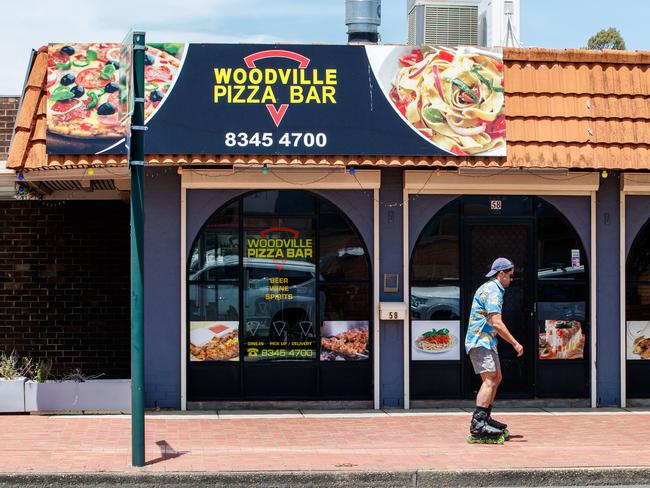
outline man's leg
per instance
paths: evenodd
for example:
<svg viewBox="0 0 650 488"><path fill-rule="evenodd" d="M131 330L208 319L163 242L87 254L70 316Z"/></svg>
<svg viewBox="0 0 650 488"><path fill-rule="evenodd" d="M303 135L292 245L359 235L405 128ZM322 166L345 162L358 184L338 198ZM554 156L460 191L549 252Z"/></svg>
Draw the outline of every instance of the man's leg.
<svg viewBox="0 0 650 488"><path fill-rule="evenodd" d="M502 375L500 365L501 364L497 363L496 380L496 386L494 387L492 392L492 396L490 400L490 406L494 403L498 388L502 380Z"/></svg>
<svg viewBox="0 0 650 488"><path fill-rule="evenodd" d="M500 370L495 372L486 372L480 373L482 380L482 384L477 395L476 402L477 406L487 409L492 403L496 394L500 380Z"/></svg>

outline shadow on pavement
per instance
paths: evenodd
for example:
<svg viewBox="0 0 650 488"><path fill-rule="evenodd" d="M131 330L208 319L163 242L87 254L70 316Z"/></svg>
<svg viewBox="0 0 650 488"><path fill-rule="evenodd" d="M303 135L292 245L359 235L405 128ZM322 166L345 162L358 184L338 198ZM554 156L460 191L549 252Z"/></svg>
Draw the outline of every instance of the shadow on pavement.
<svg viewBox="0 0 650 488"><path fill-rule="evenodd" d="M151 465L167 460L177 458L183 455L188 453L190 451L176 451L166 440L162 440L156 442L156 443L160 449L160 455L159 457L145 462L145 466Z"/></svg>

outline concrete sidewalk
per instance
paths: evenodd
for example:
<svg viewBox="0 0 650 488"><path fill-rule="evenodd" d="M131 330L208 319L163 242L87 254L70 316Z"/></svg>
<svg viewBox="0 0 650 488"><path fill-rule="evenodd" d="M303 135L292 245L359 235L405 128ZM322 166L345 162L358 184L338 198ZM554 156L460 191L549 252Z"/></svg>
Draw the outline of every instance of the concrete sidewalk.
<svg viewBox="0 0 650 488"><path fill-rule="evenodd" d="M165 481L176 480L176 485L275 486L475 486L479 485L524 486L587 484L650 484L650 450L648 446L650 410L559 410L495 411L495 417L508 423L513 438L503 446L468 445L465 440L471 415L459 409L449 411L309 412L305 411L267 412L172 413L148 414L146 421L146 467L137 469L130 467L130 417L117 415L0 416L0 486L27 485L46 478L55 487L58 479L68 486L95 485L121 483L135 486L172 485ZM78 478L57 478L63 474L76 473ZM171 474L160 479L159 473Z"/></svg>

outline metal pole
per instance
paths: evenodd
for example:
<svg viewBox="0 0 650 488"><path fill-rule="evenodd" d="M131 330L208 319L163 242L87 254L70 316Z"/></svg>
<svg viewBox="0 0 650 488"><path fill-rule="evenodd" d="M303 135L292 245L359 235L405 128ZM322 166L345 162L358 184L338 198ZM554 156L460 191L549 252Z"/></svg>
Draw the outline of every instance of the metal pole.
<svg viewBox="0 0 650 488"><path fill-rule="evenodd" d="M131 176L130 208L131 228L131 365L132 395L132 466L137 467L144 466L145 462L144 387L144 295L143 279L144 189L144 79L145 32L133 32L133 66L134 110L131 120L131 137L129 155L129 164Z"/></svg>

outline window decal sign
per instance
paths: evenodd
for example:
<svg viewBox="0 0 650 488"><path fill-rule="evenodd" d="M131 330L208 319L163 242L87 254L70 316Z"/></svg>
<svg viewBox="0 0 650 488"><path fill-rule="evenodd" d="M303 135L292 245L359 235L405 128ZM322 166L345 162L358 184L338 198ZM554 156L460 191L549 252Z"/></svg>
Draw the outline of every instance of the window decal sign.
<svg viewBox="0 0 650 488"><path fill-rule="evenodd" d="M271 258L276 264L278 271L281 271L288 259L291 260L311 260L313 257L313 239L299 239L300 233L298 230L290 228L269 228L260 232L261 239L247 238L247 258ZM287 238L280 237L278 236L286 233Z"/></svg>
<svg viewBox="0 0 650 488"><path fill-rule="evenodd" d="M413 361L425 361L456 360L460 360L461 342L460 325L460 321L454 320L413 320L411 324L411 357Z"/></svg>
<svg viewBox="0 0 650 488"><path fill-rule="evenodd" d="M539 333L539 343L538 347L539 359L543 360L558 359L584 359L584 354L585 336L583 332L581 322L576 320L544 320L543 327Z"/></svg>
<svg viewBox="0 0 650 488"><path fill-rule="evenodd" d="M190 361L239 361L239 341L238 336L239 322L227 321L192 321L190 324Z"/></svg>
<svg viewBox="0 0 650 488"><path fill-rule="evenodd" d="M626 342L627 348L627 353L626 358L629 360L650 360L650 321L627 321L627 338Z"/></svg>

